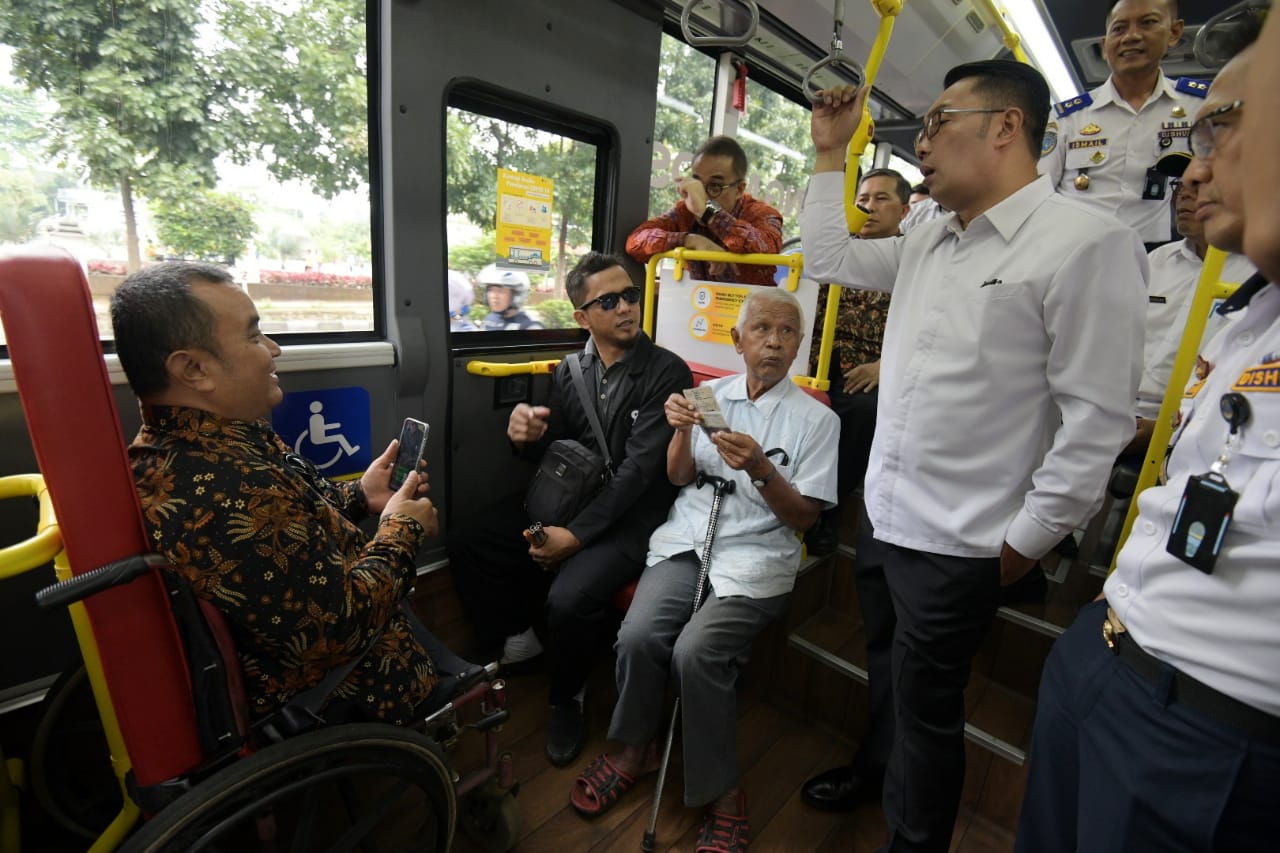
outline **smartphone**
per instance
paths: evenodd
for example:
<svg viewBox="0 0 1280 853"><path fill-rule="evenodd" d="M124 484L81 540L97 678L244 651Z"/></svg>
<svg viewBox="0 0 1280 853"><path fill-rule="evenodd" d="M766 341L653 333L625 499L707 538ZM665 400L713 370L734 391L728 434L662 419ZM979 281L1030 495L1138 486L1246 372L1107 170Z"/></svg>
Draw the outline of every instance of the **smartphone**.
<svg viewBox="0 0 1280 853"><path fill-rule="evenodd" d="M391 470L389 486L393 490L398 490L404 483L409 473L418 469L420 460L425 459L429 427L427 423L411 418L405 418L399 438L398 454Z"/></svg>

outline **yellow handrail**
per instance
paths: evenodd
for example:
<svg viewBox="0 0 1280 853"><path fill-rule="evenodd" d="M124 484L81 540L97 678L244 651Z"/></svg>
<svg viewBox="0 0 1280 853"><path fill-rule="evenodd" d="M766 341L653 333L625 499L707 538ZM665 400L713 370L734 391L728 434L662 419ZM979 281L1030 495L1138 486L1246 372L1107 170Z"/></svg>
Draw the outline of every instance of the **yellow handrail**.
<svg viewBox="0 0 1280 853"><path fill-rule="evenodd" d="M998 4L993 0L981 0L995 19L1002 33L1002 39L1004 44L1013 54L1017 61L1029 65L1033 64L1021 46L1022 38L1012 27L1006 18L1007 12L1003 6Z"/></svg>
<svg viewBox="0 0 1280 853"><path fill-rule="evenodd" d="M869 216L868 212L857 206L858 168L850 164L858 163L875 130L868 99L864 103L860 124L849 141L846 158L844 197L847 225L850 235L859 232ZM880 16L880 26L866 65L863 86L870 90L873 86L892 34L895 19L902 9L902 0L871 0L872 5Z"/></svg>
<svg viewBox="0 0 1280 853"><path fill-rule="evenodd" d="M653 255L646 264L642 328L652 338L655 318L655 307L657 268L662 261L669 258L675 261L674 279L681 280L688 261L698 261L779 266L789 267L784 287L792 293L797 290L803 267L803 258L800 253L784 254L737 254L720 250L714 251L677 248L670 251Z"/></svg>
<svg viewBox="0 0 1280 853"><path fill-rule="evenodd" d="M68 607L109 749L113 771L121 791L122 806L114 820L89 848L92 853L106 853L115 849L125 839L140 815L140 810L128 795L126 780L131 764L107 688L95 639L83 604L78 602ZM39 516L36 536L0 550L0 579L7 579L38 568L52 560L56 579L63 582L73 576L65 554L51 499L41 475L14 475L0 478L0 500L14 497L35 496L39 499ZM4 791L21 773L21 766L10 760L8 773L0 770L0 814L5 828L0 837L0 853L18 853L17 815L8 813L18 805L10 790Z"/></svg>
<svg viewBox="0 0 1280 853"><path fill-rule="evenodd" d="M488 362L477 360L468 361L466 368L468 373L475 375L491 377L504 377L516 375L537 374L551 374L560 360L543 360L519 363Z"/></svg>
<svg viewBox="0 0 1280 853"><path fill-rule="evenodd" d="M1118 554L1132 529L1138 513L1138 494L1156 483L1174 426L1174 419L1198 353L1211 306L1216 299L1227 298L1239 287L1239 283L1227 283L1220 280L1227 253L1211 246L1206 254L1188 318L1174 363L1164 398L1155 422L1150 442L1135 488L1133 496L1112 557L1111 570L1114 571Z"/></svg>

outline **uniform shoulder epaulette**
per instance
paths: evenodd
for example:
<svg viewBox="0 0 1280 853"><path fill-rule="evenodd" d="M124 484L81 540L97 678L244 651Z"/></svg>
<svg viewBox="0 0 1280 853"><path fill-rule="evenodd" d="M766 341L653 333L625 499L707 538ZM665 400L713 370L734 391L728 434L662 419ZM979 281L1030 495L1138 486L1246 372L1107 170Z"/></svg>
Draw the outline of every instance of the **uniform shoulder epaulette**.
<svg viewBox="0 0 1280 853"><path fill-rule="evenodd" d="M1087 93L1083 93L1072 98L1065 100L1054 105L1054 109L1058 118L1063 118L1071 114L1092 104L1092 97Z"/></svg>
<svg viewBox="0 0 1280 853"><path fill-rule="evenodd" d="M1190 77L1181 77L1176 80L1175 85L1175 90L1201 98L1206 98L1209 87L1209 83L1205 81Z"/></svg>

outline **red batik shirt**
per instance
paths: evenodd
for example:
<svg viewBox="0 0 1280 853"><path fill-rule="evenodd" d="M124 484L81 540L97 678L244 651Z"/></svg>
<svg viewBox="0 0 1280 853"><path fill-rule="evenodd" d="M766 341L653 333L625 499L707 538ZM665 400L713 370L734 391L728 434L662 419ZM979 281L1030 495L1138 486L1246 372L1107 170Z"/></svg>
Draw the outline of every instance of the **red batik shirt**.
<svg viewBox="0 0 1280 853"><path fill-rule="evenodd" d="M627 253L638 262L645 263L654 255L681 247L686 236L691 233L705 236L722 246L727 251L738 254L758 253L775 254L780 252L782 244L782 216L777 210L745 193L733 212L721 210L705 225L696 219L681 199L671 210L640 225L629 236L626 243ZM750 264L732 264L722 274L713 276L707 271L707 262L691 261L687 265L690 276L697 280L731 282L759 285L774 285L775 267Z"/></svg>

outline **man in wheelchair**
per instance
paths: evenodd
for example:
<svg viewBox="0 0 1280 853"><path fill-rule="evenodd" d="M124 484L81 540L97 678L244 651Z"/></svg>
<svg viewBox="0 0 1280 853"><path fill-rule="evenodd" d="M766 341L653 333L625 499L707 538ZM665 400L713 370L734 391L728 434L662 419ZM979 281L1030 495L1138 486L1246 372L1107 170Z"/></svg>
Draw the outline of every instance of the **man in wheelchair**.
<svg viewBox="0 0 1280 853"><path fill-rule="evenodd" d="M325 714L329 720L374 720L403 725L421 717L420 708L438 681L435 665L403 604L414 582L416 551L439 527L424 471L412 472L398 492L389 488L389 473L398 449L394 441L358 482L330 483L277 436L266 418L283 397L273 363L281 348L261 331L255 304L224 269L209 264L174 262L149 267L127 278L112 298L111 313L119 358L143 411L143 426L128 452L152 545L189 584L197 596L213 604L227 619L242 667L250 715L259 720L319 684L329 685ZM377 532L369 539L356 524L370 513L379 513Z"/></svg>

